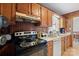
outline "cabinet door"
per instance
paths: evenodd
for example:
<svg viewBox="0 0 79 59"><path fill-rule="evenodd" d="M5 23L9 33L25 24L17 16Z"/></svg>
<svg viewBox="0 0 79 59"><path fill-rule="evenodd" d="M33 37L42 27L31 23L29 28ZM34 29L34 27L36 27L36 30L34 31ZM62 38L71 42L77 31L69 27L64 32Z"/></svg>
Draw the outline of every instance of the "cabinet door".
<svg viewBox="0 0 79 59"><path fill-rule="evenodd" d="M72 47L72 35L69 35L69 47Z"/></svg>
<svg viewBox="0 0 79 59"><path fill-rule="evenodd" d="M52 13L49 9L48 11L48 26L51 27L52 25Z"/></svg>
<svg viewBox="0 0 79 59"><path fill-rule="evenodd" d="M66 36L65 39L65 50L67 50L69 44L68 41L68 36Z"/></svg>
<svg viewBox="0 0 79 59"><path fill-rule="evenodd" d="M61 40L55 40L57 41L53 41L53 55L56 56L61 56Z"/></svg>
<svg viewBox="0 0 79 59"><path fill-rule="evenodd" d="M29 14L30 8L30 4L28 3L20 3L16 5L16 11L27 14L28 16Z"/></svg>
<svg viewBox="0 0 79 59"><path fill-rule="evenodd" d="M12 4L12 8L11 19L11 24L15 24L16 16L16 4Z"/></svg>
<svg viewBox="0 0 79 59"><path fill-rule="evenodd" d="M15 54L15 48L13 44L8 43L1 49L0 50L0 56L14 56Z"/></svg>
<svg viewBox="0 0 79 59"><path fill-rule="evenodd" d="M41 7L41 27L48 27L47 20L47 9L45 7Z"/></svg>
<svg viewBox="0 0 79 59"><path fill-rule="evenodd" d="M61 40L61 54L62 56L65 50L65 44L64 37L62 37Z"/></svg>
<svg viewBox="0 0 79 59"><path fill-rule="evenodd" d="M16 12L15 8L15 4L5 3L6 4L1 4L1 15L5 16L7 19L8 23L11 23L9 24L14 23L15 23L15 10Z"/></svg>
<svg viewBox="0 0 79 59"><path fill-rule="evenodd" d="M11 14L12 10L11 12L12 6L12 4L9 4L5 3L7 4L1 4L1 15L5 16L7 19L8 23L12 22L11 21Z"/></svg>
<svg viewBox="0 0 79 59"><path fill-rule="evenodd" d="M47 55L49 56L53 56L53 41L49 41L47 44L48 51Z"/></svg>
<svg viewBox="0 0 79 59"><path fill-rule="evenodd" d="M32 6L31 10L32 8L32 15L38 17L40 17L40 5L35 3L32 3L31 8Z"/></svg>

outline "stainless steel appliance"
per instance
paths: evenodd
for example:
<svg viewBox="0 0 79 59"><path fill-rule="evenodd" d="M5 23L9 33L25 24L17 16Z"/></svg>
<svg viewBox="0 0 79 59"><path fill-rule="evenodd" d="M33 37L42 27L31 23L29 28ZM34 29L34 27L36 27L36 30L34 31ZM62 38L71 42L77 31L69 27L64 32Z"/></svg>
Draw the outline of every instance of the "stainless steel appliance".
<svg viewBox="0 0 79 59"><path fill-rule="evenodd" d="M27 55L31 55L32 51L36 50L34 48L41 46L44 47L42 46L46 46L47 41L42 39L39 39L37 36L37 32L35 31L23 31L21 32L15 32L12 36L12 42L15 44L16 48L16 55L25 55L23 54ZM31 49L32 49L32 50L31 51ZM41 49L40 48L40 50L41 50Z"/></svg>
<svg viewBox="0 0 79 59"><path fill-rule="evenodd" d="M16 12L16 22L22 22L27 23L27 22L35 25L38 26L42 23L40 23L40 18L38 17L31 16L27 16L27 15L22 13Z"/></svg>
<svg viewBox="0 0 79 59"><path fill-rule="evenodd" d="M17 39L17 43L15 44L17 44L21 47L23 48L33 46L40 44L38 43L42 43L46 42L46 41L38 38L37 36L37 32L35 31L24 31L20 32L15 32L14 35L16 41Z"/></svg>

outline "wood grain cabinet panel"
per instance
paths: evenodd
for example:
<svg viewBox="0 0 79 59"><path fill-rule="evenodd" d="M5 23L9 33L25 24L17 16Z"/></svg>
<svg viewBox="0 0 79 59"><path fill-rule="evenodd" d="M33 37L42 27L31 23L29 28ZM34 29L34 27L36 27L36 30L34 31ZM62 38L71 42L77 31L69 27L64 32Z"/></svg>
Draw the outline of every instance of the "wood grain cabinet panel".
<svg viewBox="0 0 79 59"><path fill-rule="evenodd" d="M65 43L64 39L66 38L62 37L61 40L61 54L62 56L65 50Z"/></svg>
<svg viewBox="0 0 79 59"><path fill-rule="evenodd" d="M32 11L31 9L32 13L32 16L40 17L40 5L35 3L32 3L31 7Z"/></svg>
<svg viewBox="0 0 79 59"><path fill-rule="evenodd" d="M27 14L28 16L30 12L30 4L28 3L19 3L17 4L16 5L16 11Z"/></svg>
<svg viewBox="0 0 79 59"><path fill-rule="evenodd" d="M7 19L8 23L10 23L10 24L15 22L15 11L16 7L15 9L15 4L7 3L3 4L1 4L1 15L5 16Z"/></svg>
<svg viewBox="0 0 79 59"><path fill-rule="evenodd" d="M11 56L15 55L15 48L13 44L9 43L7 43L4 47L0 49L0 56Z"/></svg>
<svg viewBox="0 0 79 59"><path fill-rule="evenodd" d="M47 20L47 11L48 9L44 7L41 7L41 27L48 27Z"/></svg>
<svg viewBox="0 0 79 59"><path fill-rule="evenodd" d="M7 19L10 24L11 17L11 14L12 10L11 12L12 6L12 4L6 4L8 3L4 4L1 4L1 15L5 16Z"/></svg>
<svg viewBox="0 0 79 59"><path fill-rule="evenodd" d="M69 47L72 47L72 35L69 35L68 38L69 43Z"/></svg>
<svg viewBox="0 0 79 59"><path fill-rule="evenodd" d="M52 26L52 11L48 10L48 27Z"/></svg>
<svg viewBox="0 0 79 59"><path fill-rule="evenodd" d="M12 4L12 8L11 19L11 24L15 24L16 16L16 4Z"/></svg>
<svg viewBox="0 0 79 59"><path fill-rule="evenodd" d="M53 56L53 41L49 41L47 44L48 51L47 54L49 56Z"/></svg>

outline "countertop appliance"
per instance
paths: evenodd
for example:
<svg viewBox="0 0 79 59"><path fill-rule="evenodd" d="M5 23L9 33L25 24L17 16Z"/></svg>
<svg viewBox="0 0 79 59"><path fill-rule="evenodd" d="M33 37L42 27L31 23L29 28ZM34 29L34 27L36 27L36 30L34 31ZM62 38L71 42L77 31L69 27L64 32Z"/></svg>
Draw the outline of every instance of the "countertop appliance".
<svg viewBox="0 0 79 59"><path fill-rule="evenodd" d="M60 33L65 33L65 28L60 28Z"/></svg>

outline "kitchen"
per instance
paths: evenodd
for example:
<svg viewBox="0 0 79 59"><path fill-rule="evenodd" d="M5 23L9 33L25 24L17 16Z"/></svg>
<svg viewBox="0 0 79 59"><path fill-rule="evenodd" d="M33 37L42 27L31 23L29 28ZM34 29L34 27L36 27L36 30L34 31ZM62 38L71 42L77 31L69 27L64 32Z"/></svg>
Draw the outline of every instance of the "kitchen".
<svg viewBox="0 0 79 59"><path fill-rule="evenodd" d="M58 13L54 10L54 11L51 9L54 9L54 7L51 8L50 6L61 5L65 5L63 3L59 4L49 3L4 3L6 4L2 3L0 5L0 15L1 13L0 19L0 23L1 21L0 26L0 56L63 56L65 52L66 51L70 48L74 47L79 45L78 43L77 45L75 41L76 35L78 38L78 30L76 33L75 29L73 32L73 30L76 25L74 25L72 24L77 21L72 20L79 16L79 11L77 10L73 10L69 13L67 13L60 15L60 13ZM70 5L75 5L75 3L74 3ZM67 8L69 6L68 4ZM76 28L78 29L77 26ZM78 41L77 39L76 41Z"/></svg>

